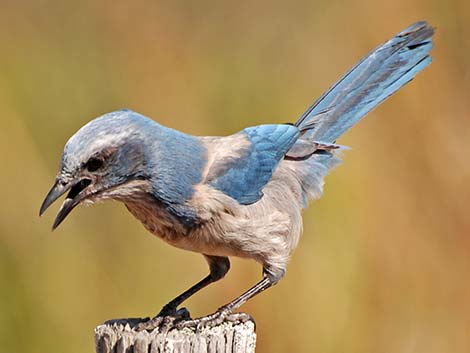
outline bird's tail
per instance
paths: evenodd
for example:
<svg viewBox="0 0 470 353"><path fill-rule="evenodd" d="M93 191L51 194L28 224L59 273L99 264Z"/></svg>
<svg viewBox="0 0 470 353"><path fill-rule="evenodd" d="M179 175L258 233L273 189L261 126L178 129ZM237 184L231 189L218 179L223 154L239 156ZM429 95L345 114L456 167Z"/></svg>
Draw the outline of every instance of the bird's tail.
<svg viewBox="0 0 470 353"><path fill-rule="evenodd" d="M415 23L382 45L373 50L308 108L295 124L301 131L302 139L327 143L332 143L370 111L392 94L414 78L414 76L430 64L431 60L429 53L432 47L433 28L423 21Z"/></svg>
<svg viewBox="0 0 470 353"><path fill-rule="evenodd" d="M295 172L296 178L300 183L302 190L302 205L306 206L309 199L321 197L323 189L324 178L330 169L340 163L340 157L333 151L344 147L335 144L336 139L384 100L408 82L431 62L429 54L432 47L433 28L425 22L417 22L371 52L364 58L316 101L299 119L295 124L301 131L300 137L287 153L285 157L290 166Z"/></svg>

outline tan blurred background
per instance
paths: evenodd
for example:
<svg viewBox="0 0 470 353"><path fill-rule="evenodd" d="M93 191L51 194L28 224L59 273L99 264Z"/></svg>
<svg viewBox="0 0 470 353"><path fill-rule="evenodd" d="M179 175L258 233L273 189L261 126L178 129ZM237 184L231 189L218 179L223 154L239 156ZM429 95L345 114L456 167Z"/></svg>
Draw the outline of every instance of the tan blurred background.
<svg viewBox="0 0 470 353"><path fill-rule="evenodd" d="M328 177L324 197L306 210L304 235L282 282L242 308L257 318L258 352L398 352L457 353L470 352L470 218L468 202L470 195L470 58L470 3L466 1L324 1L133 1L2 1L0 15L0 147L2 151L0 219L0 346L2 352L93 352L93 327L110 318L152 315L168 300L208 272L202 256L174 249L148 234L121 204L111 203L76 210L54 234L49 231L58 205L39 220L38 209L55 176L63 145L74 132L93 117L125 106L167 125L194 134L230 134L249 125L293 121L334 81L371 49L415 21L425 18L437 28L433 64L339 141L354 148L345 154L345 163ZM226 278L187 302L194 316L211 312L258 280L261 268L250 261L232 260L232 270Z"/></svg>

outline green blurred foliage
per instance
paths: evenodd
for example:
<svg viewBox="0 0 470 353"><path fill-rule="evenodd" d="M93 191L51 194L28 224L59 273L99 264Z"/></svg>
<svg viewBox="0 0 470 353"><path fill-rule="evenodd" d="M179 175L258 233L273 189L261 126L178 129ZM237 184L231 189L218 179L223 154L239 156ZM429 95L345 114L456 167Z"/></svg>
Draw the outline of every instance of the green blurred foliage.
<svg viewBox="0 0 470 353"><path fill-rule="evenodd" d="M354 147L344 155L345 163L328 177L324 197L305 211L304 235L283 280L274 288L252 300L243 308L257 319L258 352L394 352L461 353L470 351L470 219L469 215L470 167L469 159L470 123L470 3L466 1L305 1L107 1L3 1L0 16L0 145L2 152L0 220L0 345L2 352L93 352L93 327L109 318L152 315L169 299L208 272L202 256L173 249L148 233L120 204L112 203L76 210L54 234L49 231L57 205L39 220L38 208L54 178L63 145L71 134L93 117L127 106L164 124L194 134L228 134L248 126L262 123L294 121L311 102L364 54L416 20L426 19L437 27L433 64L410 84L372 113L339 142ZM232 272L224 279L187 302L194 316L210 312L258 280L261 268L250 261L233 260Z"/></svg>

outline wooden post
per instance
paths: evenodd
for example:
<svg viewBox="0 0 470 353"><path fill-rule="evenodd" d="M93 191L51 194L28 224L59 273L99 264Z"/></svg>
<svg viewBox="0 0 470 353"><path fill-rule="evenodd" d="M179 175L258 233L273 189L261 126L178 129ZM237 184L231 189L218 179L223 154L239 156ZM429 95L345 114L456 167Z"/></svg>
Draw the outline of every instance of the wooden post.
<svg viewBox="0 0 470 353"><path fill-rule="evenodd" d="M95 330L96 353L254 353L256 342L255 323L251 320L235 323L227 320L216 326L203 328L198 330L194 328L185 328L181 329L173 328L166 332L156 329L152 332L135 330L138 320L116 320L97 326Z"/></svg>

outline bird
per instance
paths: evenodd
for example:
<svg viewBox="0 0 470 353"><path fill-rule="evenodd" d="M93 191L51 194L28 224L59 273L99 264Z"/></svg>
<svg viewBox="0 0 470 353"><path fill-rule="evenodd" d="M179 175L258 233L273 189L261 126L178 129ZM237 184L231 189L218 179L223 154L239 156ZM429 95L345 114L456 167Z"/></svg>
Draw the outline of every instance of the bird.
<svg viewBox="0 0 470 353"><path fill-rule="evenodd" d="M122 202L133 216L139 220L148 231L174 247L202 254L209 266L209 275L167 303L154 318L146 320L141 327L147 329L161 325L162 318L182 316L181 322L187 326L214 323L230 317L246 301L279 282L285 274L287 263L298 243L302 228L302 211L310 202L322 196L324 179L330 170L341 162L341 151L347 148L336 143L338 138L384 100L406 84L431 63L430 54L434 29L425 20L413 24L373 50L314 102L295 123L267 124L248 127L229 136L194 136L161 125L146 116L127 109L110 112L92 120L81 128L65 143L56 180L40 207L40 216L61 196L67 194L53 224L54 230L76 206L110 200ZM254 260L262 266L262 277L258 283L210 315L192 319L179 306L188 298L205 287L223 278L230 269L230 256Z"/></svg>

